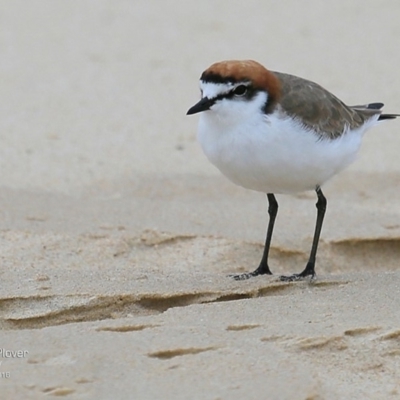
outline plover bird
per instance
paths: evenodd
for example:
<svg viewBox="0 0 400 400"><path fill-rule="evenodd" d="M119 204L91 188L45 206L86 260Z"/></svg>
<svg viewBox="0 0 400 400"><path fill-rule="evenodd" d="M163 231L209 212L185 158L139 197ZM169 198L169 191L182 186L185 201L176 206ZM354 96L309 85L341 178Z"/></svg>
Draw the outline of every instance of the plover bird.
<svg viewBox="0 0 400 400"><path fill-rule="evenodd" d="M397 118L398 114L382 114L383 103L377 103L355 106L347 106L335 96L316 83L288 74L270 71L257 62L249 60L239 61L233 60L214 63L200 77L201 100L187 111L188 115L199 113L198 139L206 156L229 180L245 188L267 193L269 219L264 250L260 264L255 271L234 276L238 281L263 274L272 274L267 262L278 205L275 194L291 194L314 189L317 195L317 216L314 236L308 263L302 272L288 276L280 276L281 281L298 280L309 276L314 279L317 249L327 203L320 186L353 162L360 147L363 134L379 121Z"/></svg>

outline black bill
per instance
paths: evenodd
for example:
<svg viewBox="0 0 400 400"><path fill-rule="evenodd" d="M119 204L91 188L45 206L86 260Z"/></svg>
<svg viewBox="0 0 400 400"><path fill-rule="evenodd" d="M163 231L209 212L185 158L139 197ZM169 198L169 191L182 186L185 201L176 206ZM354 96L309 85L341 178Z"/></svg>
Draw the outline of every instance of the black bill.
<svg viewBox="0 0 400 400"><path fill-rule="evenodd" d="M212 105L214 104L215 100L204 97L197 103L187 111L187 115L190 115L198 113L204 111L209 110Z"/></svg>

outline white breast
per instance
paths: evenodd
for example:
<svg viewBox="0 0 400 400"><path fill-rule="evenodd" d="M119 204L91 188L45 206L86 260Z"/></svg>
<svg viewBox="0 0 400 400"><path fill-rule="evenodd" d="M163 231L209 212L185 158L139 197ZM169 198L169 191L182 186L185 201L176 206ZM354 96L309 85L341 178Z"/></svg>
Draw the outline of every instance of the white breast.
<svg viewBox="0 0 400 400"><path fill-rule="evenodd" d="M238 121L231 121L212 111L207 111L200 114L198 134L198 139L208 159L228 178L233 182L246 188L267 193L293 193L314 189L322 184L353 162L359 149L363 133L376 122L376 119L370 120L363 126L355 130L345 132L342 136L336 139L321 139L315 133L305 129L300 123L286 116L281 112L276 112L267 116L261 112L253 113L253 117Z"/></svg>

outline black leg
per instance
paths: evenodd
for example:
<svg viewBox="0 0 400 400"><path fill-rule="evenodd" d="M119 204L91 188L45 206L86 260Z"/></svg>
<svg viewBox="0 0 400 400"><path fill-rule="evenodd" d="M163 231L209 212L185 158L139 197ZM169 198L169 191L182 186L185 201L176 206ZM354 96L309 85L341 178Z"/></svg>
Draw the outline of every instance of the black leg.
<svg viewBox="0 0 400 400"><path fill-rule="evenodd" d="M269 193L267 196L269 204L268 212L269 214L269 220L264 250L262 259L257 269L253 272L236 275L232 275L235 280L244 280L259 275L267 274L272 275L268 265L268 258L271 241L275 221L278 210L278 204L274 195Z"/></svg>
<svg viewBox="0 0 400 400"><path fill-rule="evenodd" d="M321 187L317 187L316 191L318 198L316 205L317 209L317 217L315 231L311 251L309 259L305 269L299 274L294 274L290 276L281 276L280 279L282 281L292 281L299 280L308 276L311 276L311 279L315 277L315 264L318 245L324 217L327 205L327 201L320 188Z"/></svg>

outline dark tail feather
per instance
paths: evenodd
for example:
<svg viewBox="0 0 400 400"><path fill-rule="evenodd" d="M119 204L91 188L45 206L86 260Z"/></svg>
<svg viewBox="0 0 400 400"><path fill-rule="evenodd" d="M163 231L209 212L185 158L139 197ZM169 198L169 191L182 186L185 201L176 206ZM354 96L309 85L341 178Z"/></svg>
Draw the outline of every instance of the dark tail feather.
<svg viewBox="0 0 400 400"><path fill-rule="evenodd" d="M377 102L376 103L372 103L364 105L354 106L350 107L353 109L357 111L358 110L362 112L364 109L364 113L367 110L381 110L381 109L384 105L383 103ZM379 121L383 120L396 119L394 118L400 117L400 114L380 114L378 120ZM379 113L380 112L376 112L370 111L371 115L375 115Z"/></svg>
<svg viewBox="0 0 400 400"><path fill-rule="evenodd" d="M350 106L350 108L355 109L362 110L368 110L366 109L374 110L379 110L385 105L382 103L380 103L376 102L378 103L373 103L367 104Z"/></svg>
<svg viewBox="0 0 400 400"><path fill-rule="evenodd" d="M381 114L378 119L379 121L382 120L394 119L398 117L400 117L400 114ZM368 110L369 109L377 109L377 110L381 109L384 105L383 103L371 103L367 105Z"/></svg>
<svg viewBox="0 0 400 400"><path fill-rule="evenodd" d="M392 119L396 119L394 118L400 117L400 114L381 114L378 119L378 121Z"/></svg>
<svg viewBox="0 0 400 400"><path fill-rule="evenodd" d="M376 102L378 103L371 103L366 106L369 109L378 109L378 110L382 108L385 105L382 103Z"/></svg>

